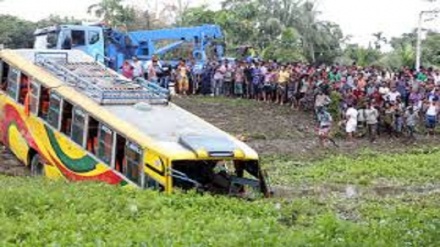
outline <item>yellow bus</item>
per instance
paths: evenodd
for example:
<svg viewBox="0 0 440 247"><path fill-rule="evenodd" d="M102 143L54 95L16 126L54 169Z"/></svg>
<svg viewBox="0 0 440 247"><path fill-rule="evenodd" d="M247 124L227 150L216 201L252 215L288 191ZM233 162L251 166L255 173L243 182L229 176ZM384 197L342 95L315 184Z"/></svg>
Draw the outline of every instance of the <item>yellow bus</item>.
<svg viewBox="0 0 440 247"><path fill-rule="evenodd" d="M259 163L259 157L255 151L239 140L170 102L166 91L140 78L132 81L109 69L81 51L43 51L22 49L24 50L0 50L0 141L22 162L30 169L32 175L44 175L51 178L62 178L73 181L101 181L111 184L133 187L158 189L170 193L176 188L187 189L195 189L224 194L241 195L252 190L267 196L268 187Z"/></svg>

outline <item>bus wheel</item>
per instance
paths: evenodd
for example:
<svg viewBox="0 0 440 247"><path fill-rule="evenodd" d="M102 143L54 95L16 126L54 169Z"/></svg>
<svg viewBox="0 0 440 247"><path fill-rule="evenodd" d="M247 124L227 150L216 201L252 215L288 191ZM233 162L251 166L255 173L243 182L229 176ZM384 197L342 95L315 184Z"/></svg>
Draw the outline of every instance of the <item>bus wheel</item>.
<svg viewBox="0 0 440 247"><path fill-rule="evenodd" d="M44 174L44 165L41 161L40 156L37 154L35 154L32 159L31 164L31 176L43 176Z"/></svg>

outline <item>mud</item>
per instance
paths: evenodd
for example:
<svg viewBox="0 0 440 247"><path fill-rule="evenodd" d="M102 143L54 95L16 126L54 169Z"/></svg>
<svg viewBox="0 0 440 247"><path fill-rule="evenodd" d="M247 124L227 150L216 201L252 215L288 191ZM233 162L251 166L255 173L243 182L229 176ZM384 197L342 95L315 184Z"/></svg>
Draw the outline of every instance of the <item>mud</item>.
<svg viewBox="0 0 440 247"><path fill-rule="evenodd" d="M22 163L18 161L12 153L4 147L5 146L0 145L0 174L12 176L27 176L30 174L29 169L25 167Z"/></svg>
<svg viewBox="0 0 440 247"><path fill-rule="evenodd" d="M368 198L375 197L394 197L403 196L407 194L415 195L436 194L440 194L440 184L415 185L411 186L384 185L380 185L368 187L361 187L353 185L343 185L325 184L327 185L311 186L305 186L296 188L285 186L275 186L272 188L274 192L274 197L279 198L289 198L312 197L320 197L325 198L334 197L348 199Z"/></svg>

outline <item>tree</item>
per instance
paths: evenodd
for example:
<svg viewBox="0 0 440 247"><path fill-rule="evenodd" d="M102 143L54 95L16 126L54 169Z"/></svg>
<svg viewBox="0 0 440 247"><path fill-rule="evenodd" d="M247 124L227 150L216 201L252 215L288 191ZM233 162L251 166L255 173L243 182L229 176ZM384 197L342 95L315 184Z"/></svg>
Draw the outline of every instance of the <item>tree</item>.
<svg viewBox="0 0 440 247"><path fill-rule="evenodd" d="M407 44L409 44L413 47L415 48L417 41L417 31L415 30L411 31L413 32L403 34L399 37L392 37L389 43L393 49L398 49L403 46Z"/></svg>
<svg viewBox="0 0 440 247"><path fill-rule="evenodd" d="M424 65L429 66L440 66L440 34L435 32L428 32L426 39L422 42L422 61Z"/></svg>
<svg viewBox="0 0 440 247"><path fill-rule="evenodd" d="M218 12L210 10L207 9L207 5L203 5L201 6L187 9L182 15L181 20L182 18L182 25L199 25L209 23L215 23L215 19L217 15Z"/></svg>
<svg viewBox="0 0 440 247"><path fill-rule="evenodd" d="M207 10L206 8L189 8L183 15L183 24L193 24L214 23L220 25L223 29L228 46L236 47L242 45L253 46L259 53L265 57L273 57L278 54L282 55L293 52L293 54L286 57L302 59L306 58L309 62L331 62L342 53L340 44L344 42L344 36L339 26L334 23L319 20L319 14L314 3L310 1L292 0L225 0L222 4L222 10L216 11ZM295 30L295 40L286 41L285 36L285 30ZM290 47L286 42L291 42Z"/></svg>
<svg viewBox="0 0 440 247"><path fill-rule="evenodd" d="M344 55L359 66L368 66L378 61L382 56L381 52L377 50L370 47L366 48L362 47L357 44L349 44L344 51Z"/></svg>
<svg viewBox="0 0 440 247"><path fill-rule="evenodd" d="M81 24L82 22L82 20L75 19L74 17L62 17L58 15L50 15L48 17L38 21L35 23L38 28L40 28L57 25L66 24Z"/></svg>
<svg viewBox="0 0 440 247"><path fill-rule="evenodd" d="M14 16L8 15L0 15L0 44L2 44L7 48L17 49L18 48L29 48L33 47L33 34L36 28L35 24L29 21L24 20Z"/></svg>
<svg viewBox="0 0 440 247"><path fill-rule="evenodd" d="M109 25L113 27L126 26L130 22L134 21L135 11L133 7L124 7L122 4L123 0L101 0L101 2L94 4L90 5L87 12L94 15L99 18L101 18Z"/></svg>
<svg viewBox="0 0 440 247"><path fill-rule="evenodd" d="M376 32L378 33L374 33L371 35L375 37L375 39L374 44L376 49L379 50L381 50L382 44L387 44L387 41L386 37L383 36L383 32Z"/></svg>

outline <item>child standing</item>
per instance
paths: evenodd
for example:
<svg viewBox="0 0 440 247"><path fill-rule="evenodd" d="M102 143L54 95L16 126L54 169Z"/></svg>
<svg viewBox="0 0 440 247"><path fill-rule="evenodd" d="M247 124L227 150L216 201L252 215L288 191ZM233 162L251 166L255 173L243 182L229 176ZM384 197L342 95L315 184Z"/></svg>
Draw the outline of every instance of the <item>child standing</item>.
<svg viewBox="0 0 440 247"><path fill-rule="evenodd" d="M415 127L419 117L417 111L415 111L413 106L410 106L405 113L404 117L405 123L407 130L409 138L414 139Z"/></svg>
<svg viewBox="0 0 440 247"><path fill-rule="evenodd" d="M329 134L331 129L332 122L333 120L331 114L326 111L324 107L319 107L317 110L318 129L318 133L321 146L325 147L326 146L326 142L329 138Z"/></svg>
<svg viewBox="0 0 440 247"><path fill-rule="evenodd" d="M234 88L234 92L235 96L240 97L244 96L243 95L243 87L245 79L244 68L244 67L243 63L240 63L238 67L236 69L235 73Z"/></svg>

